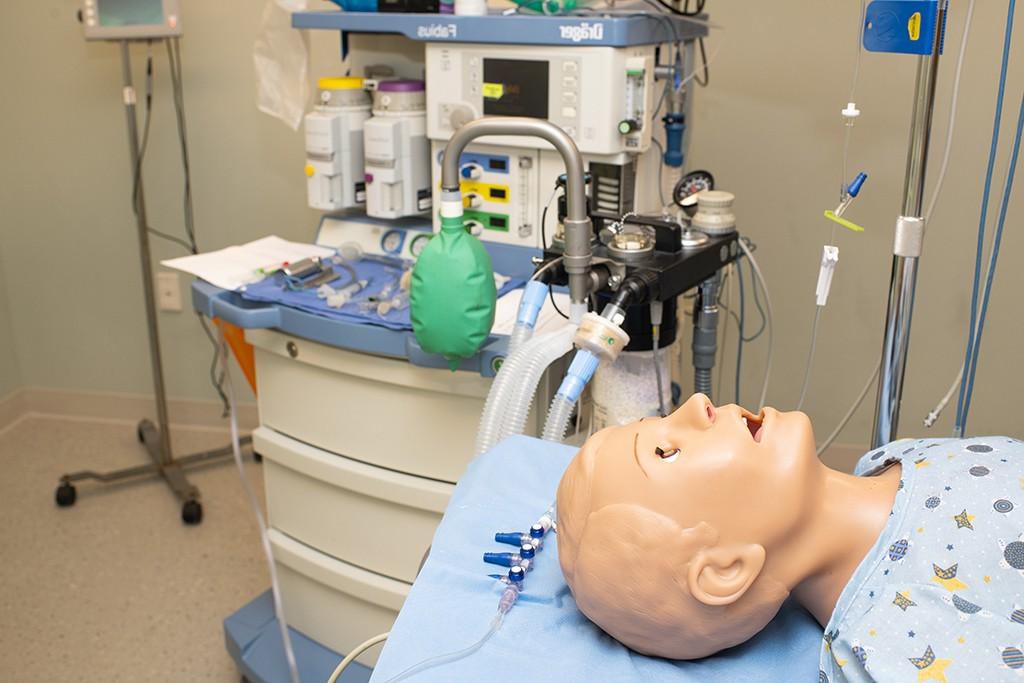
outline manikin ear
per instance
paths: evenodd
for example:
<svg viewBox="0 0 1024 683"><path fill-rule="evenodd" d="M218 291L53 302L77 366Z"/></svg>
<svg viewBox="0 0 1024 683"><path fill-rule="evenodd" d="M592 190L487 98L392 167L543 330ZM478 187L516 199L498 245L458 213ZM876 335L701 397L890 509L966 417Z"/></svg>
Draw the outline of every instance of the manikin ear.
<svg viewBox="0 0 1024 683"><path fill-rule="evenodd" d="M718 606L731 604L740 599L759 575L765 563L766 551L760 544L738 544L736 545L707 547L698 552L691 561L688 568L687 582L691 595L697 600L707 605Z"/></svg>

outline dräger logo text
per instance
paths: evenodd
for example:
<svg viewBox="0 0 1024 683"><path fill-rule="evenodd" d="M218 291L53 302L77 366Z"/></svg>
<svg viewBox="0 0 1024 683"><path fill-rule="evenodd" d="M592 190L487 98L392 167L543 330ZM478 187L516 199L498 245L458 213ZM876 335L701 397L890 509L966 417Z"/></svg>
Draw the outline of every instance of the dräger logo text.
<svg viewBox="0 0 1024 683"><path fill-rule="evenodd" d="M603 23L598 23L583 22L577 25L570 25L560 26L560 37L565 40L569 40L575 43L583 41L598 41L603 39Z"/></svg>
<svg viewBox="0 0 1024 683"><path fill-rule="evenodd" d="M453 24L430 24L417 26L417 38L433 38L452 39L457 37L457 25Z"/></svg>

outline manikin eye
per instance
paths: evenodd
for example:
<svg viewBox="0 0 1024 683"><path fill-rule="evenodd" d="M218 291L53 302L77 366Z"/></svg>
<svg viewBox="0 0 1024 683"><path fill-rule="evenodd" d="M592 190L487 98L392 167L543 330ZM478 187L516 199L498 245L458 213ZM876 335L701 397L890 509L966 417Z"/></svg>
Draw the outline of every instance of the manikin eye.
<svg viewBox="0 0 1024 683"><path fill-rule="evenodd" d="M678 457L680 453L680 449L676 448L672 448L667 450L656 446L655 452L664 462L674 462Z"/></svg>

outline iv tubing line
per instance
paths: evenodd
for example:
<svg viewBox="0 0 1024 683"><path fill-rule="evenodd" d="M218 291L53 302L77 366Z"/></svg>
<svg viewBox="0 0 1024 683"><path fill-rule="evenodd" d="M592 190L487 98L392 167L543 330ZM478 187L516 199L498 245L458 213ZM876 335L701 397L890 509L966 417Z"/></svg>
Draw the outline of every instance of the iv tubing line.
<svg viewBox="0 0 1024 683"><path fill-rule="evenodd" d="M868 393L878 377L881 367L881 357L867 381L858 397L834 430L824 442L817 448L817 455L820 456L835 440L848 423L862 403Z"/></svg>
<svg viewBox="0 0 1024 683"><path fill-rule="evenodd" d="M241 455L235 394L228 365L228 352L222 327L218 325L219 342L222 366L226 379L225 386L230 408L230 424L232 449L235 462L245 493L258 525L262 547L266 557L271 583L274 610L278 623L291 683L300 683L299 675L290 634L285 619L276 567L264 517L260 508L258 500L246 476Z"/></svg>
<svg viewBox="0 0 1024 683"><path fill-rule="evenodd" d="M814 318L812 325L812 331L811 340L803 382L796 408L797 412L801 410L804 404L807 393L810 383L812 366L815 355L818 332L821 313L823 306L816 306Z"/></svg>
<svg viewBox="0 0 1024 683"><path fill-rule="evenodd" d="M736 240L746 256L764 293L766 306L768 310L768 351L761 393L757 407L759 410L764 407L770 380L772 366L774 346L774 320L773 309L769 292L764 276L751 251L743 239Z"/></svg>

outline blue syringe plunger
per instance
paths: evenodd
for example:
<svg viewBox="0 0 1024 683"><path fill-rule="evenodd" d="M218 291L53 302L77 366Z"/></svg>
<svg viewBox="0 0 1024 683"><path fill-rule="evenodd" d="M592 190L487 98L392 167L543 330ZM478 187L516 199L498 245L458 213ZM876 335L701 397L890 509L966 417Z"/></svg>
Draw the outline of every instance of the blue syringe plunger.
<svg viewBox="0 0 1024 683"><path fill-rule="evenodd" d="M847 193L853 197L857 197L861 189L868 176L865 172L859 172L857 175L847 188Z"/></svg>

